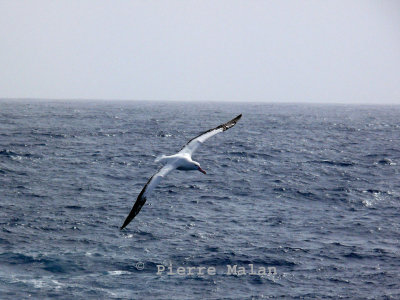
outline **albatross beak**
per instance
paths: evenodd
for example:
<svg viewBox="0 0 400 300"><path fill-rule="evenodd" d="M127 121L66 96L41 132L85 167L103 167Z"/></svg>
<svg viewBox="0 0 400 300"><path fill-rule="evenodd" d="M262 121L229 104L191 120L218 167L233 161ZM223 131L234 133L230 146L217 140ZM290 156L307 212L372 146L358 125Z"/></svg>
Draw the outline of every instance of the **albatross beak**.
<svg viewBox="0 0 400 300"><path fill-rule="evenodd" d="M201 167L198 167L198 170L204 174L206 174L206 170L205 172Z"/></svg>

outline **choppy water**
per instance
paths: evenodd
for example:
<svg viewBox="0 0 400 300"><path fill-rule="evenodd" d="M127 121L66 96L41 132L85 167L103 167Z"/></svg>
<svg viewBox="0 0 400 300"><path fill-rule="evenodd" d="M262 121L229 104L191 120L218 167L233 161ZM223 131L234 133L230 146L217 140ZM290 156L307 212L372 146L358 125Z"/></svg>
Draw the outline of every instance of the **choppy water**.
<svg viewBox="0 0 400 300"><path fill-rule="evenodd" d="M116 103L16 103L1 101L0 110L0 299L44 298L73 299L257 299L273 297L289 298L377 298L400 299L400 264L399 240L400 186L400 106L367 106L240 104ZM119 229L142 187L159 166L152 161L159 154L173 154L198 133L228 120L242 112L244 116L235 127L209 140L193 155L208 173L174 171L164 180L148 200L141 212L123 232ZM157 275L157 264L172 267L215 267L216 275ZM226 275L227 265L249 268L250 263L257 269L275 267L276 275Z"/></svg>

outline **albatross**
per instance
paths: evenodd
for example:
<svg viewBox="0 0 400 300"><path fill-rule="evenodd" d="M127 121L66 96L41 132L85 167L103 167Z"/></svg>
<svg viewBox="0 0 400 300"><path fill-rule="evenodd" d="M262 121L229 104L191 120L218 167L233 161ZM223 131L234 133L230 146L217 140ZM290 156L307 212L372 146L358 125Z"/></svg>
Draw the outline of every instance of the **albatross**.
<svg viewBox="0 0 400 300"><path fill-rule="evenodd" d="M149 195L165 176L175 169L185 171L197 170L205 174L207 173L201 168L199 162L193 161L191 157L195 150L204 142L211 137L232 127L237 123L242 116L241 114L231 120L212 129L205 131L189 141L178 153L169 156L163 155L156 158L155 162L166 163L161 169L150 178L138 196L134 205L120 229L124 229L135 217L139 212L145 203Z"/></svg>

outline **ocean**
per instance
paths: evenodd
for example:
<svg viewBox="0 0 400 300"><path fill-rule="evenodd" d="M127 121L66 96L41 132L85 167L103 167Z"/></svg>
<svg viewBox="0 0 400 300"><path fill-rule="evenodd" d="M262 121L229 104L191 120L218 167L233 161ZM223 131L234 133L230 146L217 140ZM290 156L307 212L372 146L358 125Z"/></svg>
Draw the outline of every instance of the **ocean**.
<svg viewBox="0 0 400 300"><path fill-rule="evenodd" d="M79 101L21 101L1 100L0 109L0 299L370 299L400 299L400 224L400 106L228 103L211 103ZM141 211L124 231L119 229L145 183L161 166L153 161L160 154L173 155L192 137L231 119L240 113L244 116L234 127L209 139L192 156L208 173L172 171L150 195Z"/></svg>

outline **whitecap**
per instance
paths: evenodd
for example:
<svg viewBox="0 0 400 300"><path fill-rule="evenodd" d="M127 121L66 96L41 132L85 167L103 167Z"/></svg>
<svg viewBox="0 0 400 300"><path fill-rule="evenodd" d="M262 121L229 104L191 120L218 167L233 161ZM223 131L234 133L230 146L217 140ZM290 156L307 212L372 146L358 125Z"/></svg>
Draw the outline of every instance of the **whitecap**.
<svg viewBox="0 0 400 300"><path fill-rule="evenodd" d="M108 271L106 272L110 275L121 275L128 274L131 272L127 271L120 270L116 270L114 271Z"/></svg>

